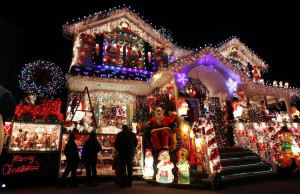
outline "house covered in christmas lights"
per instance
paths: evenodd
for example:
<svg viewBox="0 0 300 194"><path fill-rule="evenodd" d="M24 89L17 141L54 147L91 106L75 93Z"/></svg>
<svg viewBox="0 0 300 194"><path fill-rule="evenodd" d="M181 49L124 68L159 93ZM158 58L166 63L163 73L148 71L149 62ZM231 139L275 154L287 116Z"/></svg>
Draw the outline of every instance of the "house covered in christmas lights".
<svg viewBox="0 0 300 194"><path fill-rule="evenodd" d="M262 74L267 73L268 65L263 61L235 36L215 46L209 45L195 50L183 48L173 43L163 29L157 29L146 22L137 14L126 7L99 12L72 23L68 23L63 26L63 35L73 41L73 56L67 77L69 93L67 116L66 120L72 121L79 131L96 129L98 134L104 134L113 135L120 131L122 125L127 124L138 128L139 132L143 132L144 124L151 118L156 107L162 107L166 114L170 111L175 111L178 117L177 132L178 138L176 150L184 146L196 160L190 159L190 165L196 164L198 172L202 172L205 165L201 160L205 157L209 158L205 170L212 174L222 172L222 159L221 148L235 144L244 147L250 148L268 163L275 164L270 168L283 164L284 156L280 156L274 146L279 142L278 137L280 128L288 123L288 127L298 129L297 123L292 123L294 114L292 110L293 101L299 97L299 90L292 88L286 83L281 82L265 83ZM143 169L143 148L135 163ZM141 143L144 149L151 148L151 144L145 140ZM114 137L107 137L107 146L113 143ZM206 144L201 144L196 140L201 137L206 140ZM274 145L266 144L270 139L274 140ZM207 120L200 122L199 118ZM140 169L136 174L142 173ZM184 130L186 124L188 129Z"/></svg>

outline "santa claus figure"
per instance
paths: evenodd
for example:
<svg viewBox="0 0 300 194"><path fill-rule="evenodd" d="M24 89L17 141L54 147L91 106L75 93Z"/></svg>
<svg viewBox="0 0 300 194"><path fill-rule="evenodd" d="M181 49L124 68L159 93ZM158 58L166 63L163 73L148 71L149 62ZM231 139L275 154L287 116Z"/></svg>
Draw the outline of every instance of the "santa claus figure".
<svg viewBox="0 0 300 194"><path fill-rule="evenodd" d="M174 164L170 161L170 156L168 151L167 150L163 150L159 152L158 158L159 162L157 165L158 173L157 171L156 177L156 181L162 183L172 183L174 179L174 174L173 176L172 169L174 168Z"/></svg>
<svg viewBox="0 0 300 194"><path fill-rule="evenodd" d="M154 171L153 164L154 160L151 149L146 149L145 154L145 163L143 171L143 178L146 179L153 179Z"/></svg>
<svg viewBox="0 0 300 194"><path fill-rule="evenodd" d="M154 129L151 130L151 142L154 149L155 150L159 149L160 148L164 148L168 149L169 147L169 138L171 134L171 130L169 126L171 124L176 120L177 116L178 115L174 112L170 113L170 116L165 116L164 113L163 109L161 107L157 107L155 113L155 117L153 117L147 122L147 126L150 126Z"/></svg>

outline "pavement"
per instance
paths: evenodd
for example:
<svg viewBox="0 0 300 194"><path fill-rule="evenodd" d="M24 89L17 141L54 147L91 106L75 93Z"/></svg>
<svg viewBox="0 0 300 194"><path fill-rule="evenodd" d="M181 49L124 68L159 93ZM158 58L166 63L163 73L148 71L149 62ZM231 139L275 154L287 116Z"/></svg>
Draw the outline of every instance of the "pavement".
<svg viewBox="0 0 300 194"><path fill-rule="evenodd" d="M264 181L256 183L244 183L244 184L222 187L216 190L212 190L211 188L203 187L197 187L189 188L187 184L186 186L181 188L179 187L173 187L169 185L165 184L150 184L142 180L134 180L132 187L124 188L119 188L113 181L109 182L101 182L97 185L93 187L81 184L77 187L69 188L71 187L65 187L61 188L56 185L52 185L23 187L15 187L3 189L0 190L0 193L11 194L95 194L154 194L220 194L300 194L300 179L289 179L287 180L276 180Z"/></svg>

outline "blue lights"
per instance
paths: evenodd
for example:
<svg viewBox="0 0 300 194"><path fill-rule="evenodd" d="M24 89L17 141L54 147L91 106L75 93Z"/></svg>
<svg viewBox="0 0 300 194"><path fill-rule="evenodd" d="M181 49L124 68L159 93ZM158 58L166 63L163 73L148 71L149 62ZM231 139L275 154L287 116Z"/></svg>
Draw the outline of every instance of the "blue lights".
<svg viewBox="0 0 300 194"><path fill-rule="evenodd" d="M155 73L153 72L152 72L140 69L134 68L128 68L124 67L114 66L103 65L104 68L110 70L108 69L112 70L116 70L130 72L136 72L146 74L152 75ZM100 68L102 67L98 65L97 67ZM91 67L87 67L85 68L89 68ZM78 69L77 67L76 70Z"/></svg>
<svg viewBox="0 0 300 194"><path fill-rule="evenodd" d="M94 67L86 66L77 66L71 67L70 74L73 75L77 75L88 76L104 78L110 78L123 79L132 80L147 81L151 78L154 73L155 72L147 71L142 69L134 68L129 68L117 66L101 65L95 65Z"/></svg>

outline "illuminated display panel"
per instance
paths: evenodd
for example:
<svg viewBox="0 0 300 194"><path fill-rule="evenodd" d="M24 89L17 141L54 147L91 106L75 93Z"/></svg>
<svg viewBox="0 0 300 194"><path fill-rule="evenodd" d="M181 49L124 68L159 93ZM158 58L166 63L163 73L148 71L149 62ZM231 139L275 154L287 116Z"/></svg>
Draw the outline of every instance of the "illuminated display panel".
<svg viewBox="0 0 300 194"><path fill-rule="evenodd" d="M59 147L59 143L61 128L61 124L49 124L31 123L17 122L13 122L11 134L9 142L8 152L49 152L58 151Z"/></svg>

